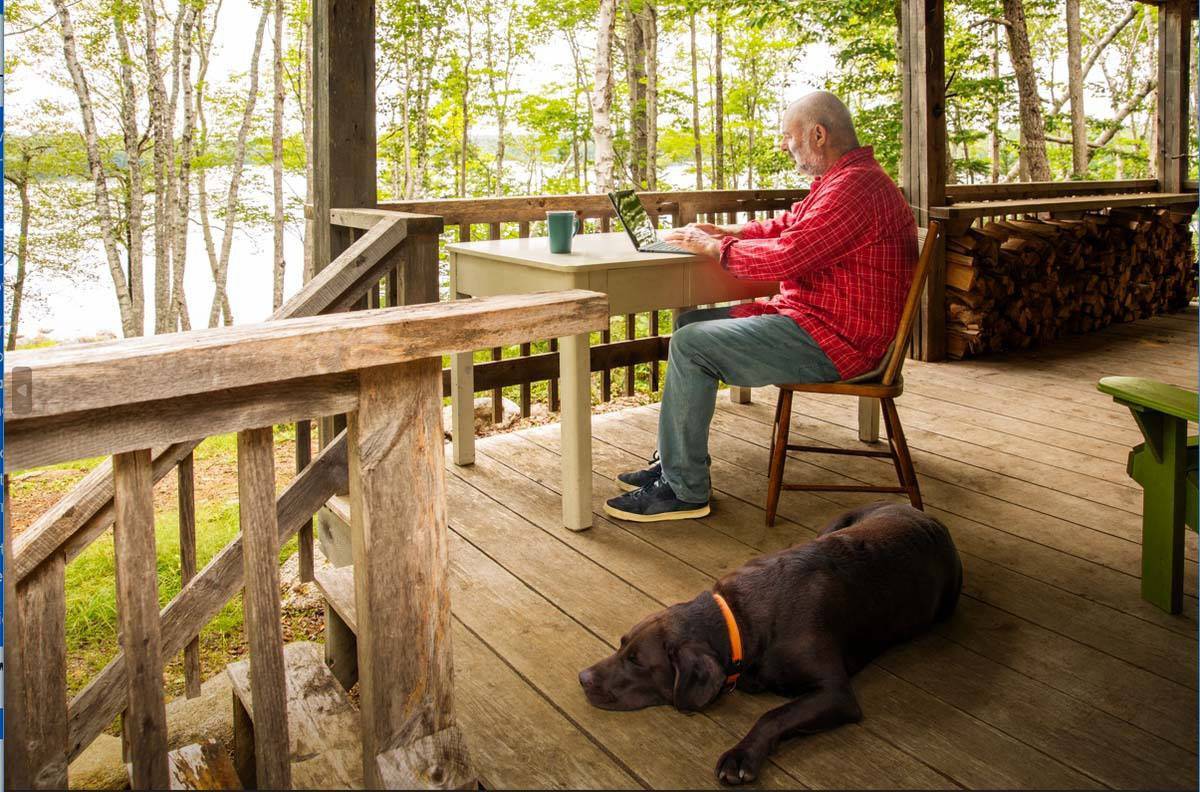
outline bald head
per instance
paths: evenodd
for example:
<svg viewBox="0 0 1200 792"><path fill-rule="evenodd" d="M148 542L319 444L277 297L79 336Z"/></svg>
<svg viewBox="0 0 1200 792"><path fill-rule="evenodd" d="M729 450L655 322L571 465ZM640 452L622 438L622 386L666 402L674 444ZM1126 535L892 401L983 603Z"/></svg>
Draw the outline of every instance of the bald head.
<svg viewBox="0 0 1200 792"><path fill-rule="evenodd" d="M843 102L833 93L825 91L815 91L792 102L785 111L781 125L781 148L789 152L801 170L812 175L820 175L844 154L860 145L855 132L850 112Z"/></svg>

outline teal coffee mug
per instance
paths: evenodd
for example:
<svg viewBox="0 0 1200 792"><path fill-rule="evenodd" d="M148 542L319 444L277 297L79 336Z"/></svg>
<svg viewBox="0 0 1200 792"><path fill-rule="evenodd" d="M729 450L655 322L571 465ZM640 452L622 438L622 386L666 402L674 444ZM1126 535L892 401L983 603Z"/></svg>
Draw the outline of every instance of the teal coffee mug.
<svg viewBox="0 0 1200 792"><path fill-rule="evenodd" d="M546 212L550 253L571 253L573 236L582 231L582 222L573 211L550 211Z"/></svg>

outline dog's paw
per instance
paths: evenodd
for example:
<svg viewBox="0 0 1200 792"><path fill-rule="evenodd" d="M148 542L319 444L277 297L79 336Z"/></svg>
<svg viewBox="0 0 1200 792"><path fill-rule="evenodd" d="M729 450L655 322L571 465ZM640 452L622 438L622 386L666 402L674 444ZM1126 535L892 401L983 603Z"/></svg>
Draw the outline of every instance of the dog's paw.
<svg viewBox="0 0 1200 792"><path fill-rule="evenodd" d="M724 753L718 761L715 770L717 778L721 783L729 785L737 785L750 783L755 781L764 759L759 753L739 745Z"/></svg>

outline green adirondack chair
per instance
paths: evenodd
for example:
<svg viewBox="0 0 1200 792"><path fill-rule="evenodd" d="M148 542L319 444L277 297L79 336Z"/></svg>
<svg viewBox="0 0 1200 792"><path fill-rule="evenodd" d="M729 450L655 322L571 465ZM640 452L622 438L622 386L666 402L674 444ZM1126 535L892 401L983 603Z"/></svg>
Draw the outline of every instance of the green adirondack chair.
<svg viewBox="0 0 1200 792"><path fill-rule="evenodd" d="M1097 388L1130 409L1146 441L1131 450L1127 468L1129 475L1143 487L1142 597L1168 613L1179 613L1182 606L1185 526L1197 531L1197 436L1187 437L1188 421L1198 421L1198 393L1163 383L1135 377L1104 377Z"/></svg>

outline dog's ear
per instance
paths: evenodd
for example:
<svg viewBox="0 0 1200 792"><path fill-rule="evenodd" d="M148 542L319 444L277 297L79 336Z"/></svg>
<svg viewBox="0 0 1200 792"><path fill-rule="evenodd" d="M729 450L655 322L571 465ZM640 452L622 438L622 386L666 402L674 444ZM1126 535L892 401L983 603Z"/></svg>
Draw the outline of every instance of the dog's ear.
<svg viewBox="0 0 1200 792"><path fill-rule="evenodd" d="M690 641L677 646L669 654L675 673L673 693L673 704L679 711L698 711L713 701L719 694L725 679L725 675L711 648L698 642Z"/></svg>

